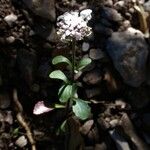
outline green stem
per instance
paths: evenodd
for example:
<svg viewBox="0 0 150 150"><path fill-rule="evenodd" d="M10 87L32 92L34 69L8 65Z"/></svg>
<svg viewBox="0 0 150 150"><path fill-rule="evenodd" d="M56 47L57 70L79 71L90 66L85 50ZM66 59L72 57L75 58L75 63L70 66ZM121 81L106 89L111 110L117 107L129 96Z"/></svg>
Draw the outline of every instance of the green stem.
<svg viewBox="0 0 150 150"><path fill-rule="evenodd" d="M75 49L76 51L75 46L76 42L74 38L72 41L72 83L74 83L74 72L75 66L74 68L75 64Z"/></svg>
<svg viewBox="0 0 150 150"><path fill-rule="evenodd" d="M75 47L76 43L75 39L72 39L72 71L71 69L72 73L71 75L72 75L71 83L73 87L74 81L74 77L75 63L75 54L76 50ZM66 108L66 115L68 115L68 112L71 104L73 100L74 95L73 94L73 88L72 91L72 95L70 99L68 100Z"/></svg>

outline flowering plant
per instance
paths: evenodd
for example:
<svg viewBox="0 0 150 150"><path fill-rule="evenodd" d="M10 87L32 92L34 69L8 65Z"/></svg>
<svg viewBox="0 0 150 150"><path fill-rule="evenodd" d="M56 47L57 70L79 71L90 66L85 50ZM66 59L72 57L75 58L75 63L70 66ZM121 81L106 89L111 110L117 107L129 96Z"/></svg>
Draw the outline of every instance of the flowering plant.
<svg viewBox="0 0 150 150"><path fill-rule="evenodd" d="M71 81L61 70L56 70L50 73L49 77L53 79L58 79L63 81L63 83L58 92L59 99L61 103L66 105L66 107L67 113L70 108L71 108L75 115L79 118L83 120L88 118L91 112L91 110L89 106L87 101L80 99L78 96L77 89L78 91L78 85L74 79L74 75L91 63L91 59L89 58L83 58L77 63L75 63L75 47L76 41L81 40L86 36L88 36L92 32L90 26L89 28L87 24L91 17L92 10L88 9L87 9L80 12L79 11L75 11L67 12L57 18L57 26L58 28L57 33L60 37L60 39L64 42L71 42L72 44L72 58L71 62L67 57L61 55L57 56L52 60L52 64L55 65L62 63L66 63L71 69L72 77ZM36 108L40 108L41 111L38 111L38 109L35 109L34 114L40 114L40 112L48 112L54 109L45 107L43 101L38 103Z"/></svg>

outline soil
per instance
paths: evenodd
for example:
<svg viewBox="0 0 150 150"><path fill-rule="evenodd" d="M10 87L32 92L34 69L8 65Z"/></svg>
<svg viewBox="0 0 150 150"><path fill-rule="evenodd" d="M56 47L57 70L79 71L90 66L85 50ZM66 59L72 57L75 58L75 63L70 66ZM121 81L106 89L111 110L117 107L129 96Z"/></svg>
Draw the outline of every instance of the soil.
<svg viewBox="0 0 150 150"><path fill-rule="evenodd" d="M52 106L59 101L57 94L60 86L62 82L50 79L49 74L56 69L60 69L68 74L67 68L63 65L55 66L51 64L53 56L63 55L71 59L71 45L60 42L56 35L56 21L50 20L34 13L23 1L11 0L0 0L0 150L17 150L15 149L31 150L94 150L148 150L150 145L150 112L149 108L150 104L150 83L149 74L150 63L149 59L150 41L146 29L149 28L149 12L147 17L146 28L143 24L141 17L141 13L136 11L133 5L142 6L148 1L140 1L126 0L122 1L116 0L97 0L85 1L79 0L75 1L55 0L56 18L65 12L71 10L83 10L89 8L93 10L93 16L88 25L92 27L93 35L81 41L77 42L76 50L76 60L78 61L84 57L91 57L92 63L80 73L75 76L75 80L79 83L80 87L78 93L81 98L88 101L92 112L89 118L85 120L81 120L74 116L72 112L66 113L66 108L56 109L49 112L38 115L33 114L34 107L37 102L42 101L46 107ZM115 65L107 49L108 40L114 32L124 32L130 27L134 28L142 33L142 40L140 47L143 52L137 59L139 63L135 65L130 69L126 68L126 72L133 70L127 75L125 72L124 77ZM18 18L14 22L9 24L5 19L9 14L14 14ZM124 55L121 59L126 59L137 52L131 50ZM65 125L65 131L61 131L61 127L65 120L68 122ZM137 84L126 81L130 77L137 82ZM89 44L87 50L82 50L85 42ZM124 33L123 38L124 42L127 38ZM142 72L137 72L140 65ZM130 40L135 42L139 39L134 40ZM136 43L134 47L136 51ZM136 74L132 76L132 72ZM144 11L145 15L148 12ZM142 61L143 57L145 61Z"/></svg>

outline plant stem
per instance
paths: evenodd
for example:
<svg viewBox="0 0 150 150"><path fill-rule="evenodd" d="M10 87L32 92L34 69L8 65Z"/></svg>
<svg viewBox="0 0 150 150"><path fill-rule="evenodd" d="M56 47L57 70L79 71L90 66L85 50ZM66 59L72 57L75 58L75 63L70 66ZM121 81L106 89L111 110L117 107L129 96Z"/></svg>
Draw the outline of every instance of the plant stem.
<svg viewBox="0 0 150 150"><path fill-rule="evenodd" d="M72 41L72 83L74 83L74 70L75 68L74 69L75 63L75 49L76 51L75 46L76 42L74 38Z"/></svg>
<svg viewBox="0 0 150 150"><path fill-rule="evenodd" d="M75 63L75 50L76 52L75 46L76 42L75 39L72 39L72 44L71 42L72 46L72 67L71 74L72 72L71 77L72 75L71 83L73 87L74 81L74 77ZM66 105L66 115L68 115L68 110L69 112L70 105L72 105L73 97L74 97L73 88L72 89L72 95L70 99L68 101Z"/></svg>

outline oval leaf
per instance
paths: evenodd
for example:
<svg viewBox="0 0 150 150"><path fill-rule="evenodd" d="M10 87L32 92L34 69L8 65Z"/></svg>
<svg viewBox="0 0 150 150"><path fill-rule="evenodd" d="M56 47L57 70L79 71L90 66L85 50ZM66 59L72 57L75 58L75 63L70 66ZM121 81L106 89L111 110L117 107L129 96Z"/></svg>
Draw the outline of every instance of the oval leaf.
<svg viewBox="0 0 150 150"><path fill-rule="evenodd" d="M59 70L54 70L56 71L51 72L49 76L50 78L62 80L66 83L68 82L68 80L64 73L63 72Z"/></svg>
<svg viewBox="0 0 150 150"><path fill-rule="evenodd" d="M73 91L72 87L73 89L72 85L66 85L68 86L64 85L59 89L59 94L58 92L60 102L64 103L68 101L70 97L71 99L72 96L72 89Z"/></svg>
<svg viewBox="0 0 150 150"><path fill-rule="evenodd" d="M79 62L78 67L77 65L77 70L80 71L81 70L91 63L93 61L89 58L82 58Z"/></svg>
<svg viewBox="0 0 150 150"><path fill-rule="evenodd" d="M91 113L91 109L86 101L84 101L80 99L76 99L76 103L73 107L73 111L77 117L81 119L82 120L84 120L88 118Z"/></svg>
<svg viewBox="0 0 150 150"><path fill-rule="evenodd" d="M63 63L67 63L71 68L72 66L72 65L69 59L61 55L54 57L52 61L52 64L57 65L55 64Z"/></svg>

